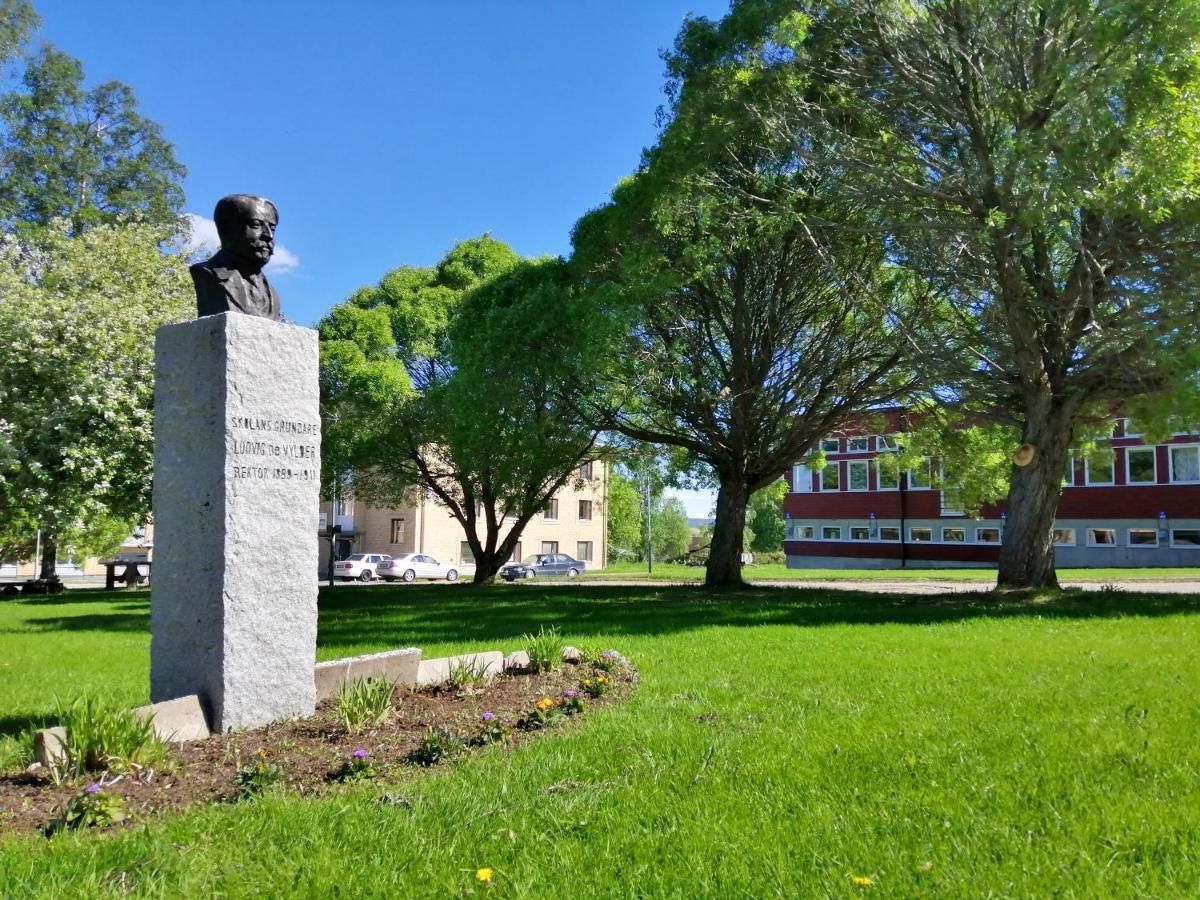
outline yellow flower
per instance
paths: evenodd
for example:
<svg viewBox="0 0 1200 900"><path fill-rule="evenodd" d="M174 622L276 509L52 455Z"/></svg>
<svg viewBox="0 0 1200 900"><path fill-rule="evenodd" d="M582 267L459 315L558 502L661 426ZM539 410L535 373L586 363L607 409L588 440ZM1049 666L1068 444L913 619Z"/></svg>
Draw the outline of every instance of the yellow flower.
<svg viewBox="0 0 1200 900"><path fill-rule="evenodd" d="M871 887L874 883L872 878L868 876L859 875L857 876L852 876L851 880L852 884L862 887Z"/></svg>
<svg viewBox="0 0 1200 900"><path fill-rule="evenodd" d="M493 868L487 867L477 869L475 876L478 881L485 883L491 883L494 876Z"/></svg>
<svg viewBox="0 0 1200 900"><path fill-rule="evenodd" d="M548 697L542 699L537 702L536 707L537 710L543 712L556 705L554 700Z"/></svg>

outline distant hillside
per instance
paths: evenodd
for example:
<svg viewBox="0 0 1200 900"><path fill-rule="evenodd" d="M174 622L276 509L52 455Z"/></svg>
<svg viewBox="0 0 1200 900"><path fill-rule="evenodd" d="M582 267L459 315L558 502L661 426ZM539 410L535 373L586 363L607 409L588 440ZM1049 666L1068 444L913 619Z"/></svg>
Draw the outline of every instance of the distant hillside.
<svg viewBox="0 0 1200 900"><path fill-rule="evenodd" d="M712 517L689 517L687 521L688 527L692 529L705 527L713 525L715 519Z"/></svg>

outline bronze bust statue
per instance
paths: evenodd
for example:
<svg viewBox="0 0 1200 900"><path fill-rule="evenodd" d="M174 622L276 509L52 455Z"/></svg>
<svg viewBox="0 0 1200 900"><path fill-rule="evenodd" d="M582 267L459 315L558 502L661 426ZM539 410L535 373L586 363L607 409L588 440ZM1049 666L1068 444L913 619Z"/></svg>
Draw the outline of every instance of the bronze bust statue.
<svg viewBox="0 0 1200 900"><path fill-rule="evenodd" d="M215 207L214 218L222 248L209 260L192 265L190 269L197 296L198 318L233 311L275 320L280 321L280 297L261 272L274 252L274 235L278 220L277 208L269 199L246 194L233 194L220 199Z"/></svg>

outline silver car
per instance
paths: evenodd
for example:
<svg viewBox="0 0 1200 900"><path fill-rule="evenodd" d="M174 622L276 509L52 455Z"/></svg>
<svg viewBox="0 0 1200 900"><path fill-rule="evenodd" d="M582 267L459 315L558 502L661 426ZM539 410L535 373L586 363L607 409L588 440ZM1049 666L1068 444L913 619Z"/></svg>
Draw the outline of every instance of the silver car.
<svg viewBox="0 0 1200 900"><path fill-rule="evenodd" d="M458 580L459 572L457 568L440 562L435 558L426 554L404 553L395 556L378 565L376 572L379 577L388 582L399 580L410 582L418 578L453 582Z"/></svg>
<svg viewBox="0 0 1200 900"><path fill-rule="evenodd" d="M378 566L384 562L391 559L389 555L379 554L356 553L334 563L333 570L334 577L339 580L356 580L368 582L376 577Z"/></svg>

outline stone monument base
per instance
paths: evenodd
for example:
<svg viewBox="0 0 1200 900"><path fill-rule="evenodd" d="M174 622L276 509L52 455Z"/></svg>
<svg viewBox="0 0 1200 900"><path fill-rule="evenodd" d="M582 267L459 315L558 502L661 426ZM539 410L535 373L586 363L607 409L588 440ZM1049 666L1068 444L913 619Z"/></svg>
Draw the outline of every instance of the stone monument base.
<svg viewBox="0 0 1200 900"><path fill-rule="evenodd" d="M320 431L318 400L318 352L316 331L237 313L227 313L160 328L156 336L155 452L154 487L155 553L151 608L151 700L157 702L198 694L215 733L313 713L317 600Z"/></svg>

